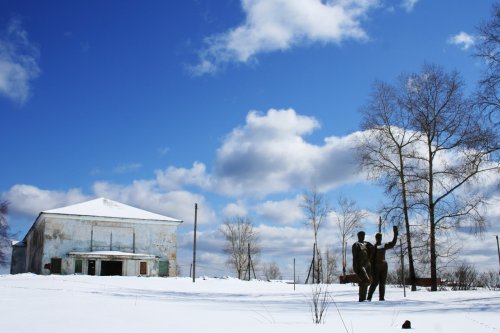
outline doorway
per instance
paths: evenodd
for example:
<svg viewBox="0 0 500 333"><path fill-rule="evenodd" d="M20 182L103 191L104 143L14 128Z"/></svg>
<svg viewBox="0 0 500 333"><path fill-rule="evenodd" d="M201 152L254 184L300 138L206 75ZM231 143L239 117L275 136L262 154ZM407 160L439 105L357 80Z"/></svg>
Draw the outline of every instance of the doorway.
<svg viewBox="0 0 500 333"><path fill-rule="evenodd" d="M93 275L91 276L95 275L95 260L89 260L88 263L88 275Z"/></svg>
<svg viewBox="0 0 500 333"><path fill-rule="evenodd" d="M101 261L101 276L111 276L116 275L121 276L122 274L122 261Z"/></svg>

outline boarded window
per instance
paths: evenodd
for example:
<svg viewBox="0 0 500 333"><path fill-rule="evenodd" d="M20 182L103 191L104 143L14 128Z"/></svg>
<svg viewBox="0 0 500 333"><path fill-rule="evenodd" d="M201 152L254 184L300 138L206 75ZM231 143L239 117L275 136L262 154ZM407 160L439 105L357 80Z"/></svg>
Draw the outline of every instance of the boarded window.
<svg viewBox="0 0 500 333"><path fill-rule="evenodd" d="M61 267L62 259L60 258L51 258L51 274L61 274Z"/></svg>
<svg viewBox="0 0 500 333"><path fill-rule="evenodd" d="M147 262L140 262L140 275L147 275Z"/></svg>
<svg viewBox="0 0 500 333"><path fill-rule="evenodd" d="M76 261L75 259L75 272L76 274L81 273L83 272L82 265L82 261L81 259L77 259Z"/></svg>
<svg viewBox="0 0 500 333"><path fill-rule="evenodd" d="M165 277L169 276L168 272L169 268L169 262L167 261L160 261L159 264L159 276L161 277Z"/></svg>

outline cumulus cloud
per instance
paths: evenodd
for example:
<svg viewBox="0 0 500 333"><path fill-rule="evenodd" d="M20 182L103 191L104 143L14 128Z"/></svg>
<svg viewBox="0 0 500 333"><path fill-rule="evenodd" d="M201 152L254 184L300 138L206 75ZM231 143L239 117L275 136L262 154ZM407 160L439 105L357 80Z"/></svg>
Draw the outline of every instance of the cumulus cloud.
<svg viewBox="0 0 500 333"><path fill-rule="evenodd" d="M417 4L419 0L403 0L402 2L402 6L407 12L411 12L414 8L416 4Z"/></svg>
<svg viewBox="0 0 500 333"><path fill-rule="evenodd" d="M248 210L246 206L243 202L239 200L239 201L227 204L223 209L223 214L225 218L238 217L246 216L248 214Z"/></svg>
<svg viewBox="0 0 500 333"><path fill-rule="evenodd" d="M225 139L222 145L218 150L213 175L213 181L217 191L230 195L263 196L273 193L287 192L292 189L302 189L316 183L321 190L330 189L344 182L355 181L361 179L354 165L354 152L357 133L352 134L342 138L332 137L326 138L324 144L319 146L306 142L303 137L319 127L319 122L314 118L297 114L293 109L281 110L270 109L265 115L252 110L247 116L246 124L233 130Z"/></svg>
<svg viewBox="0 0 500 333"><path fill-rule="evenodd" d="M339 43L347 39L363 40L367 39L367 35L361 26L361 21L370 9L378 4L378 0L345 0L341 1L307 0L242 0L241 4L246 20L240 25L223 33L207 37L205 41L206 46L200 53L200 58L198 64L192 67L193 73L199 75L216 72L222 64L233 62L246 63L260 53L286 50L299 44L316 42L325 43Z"/></svg>
<svg viewBox="0 0 500 333"><path fill-rule="evenodd" d="M38 64L39 52L37 48L29 41L27 32L22 27L20 21L14 19L9 22L5 30L0 32L0 94L22 105L28 100L31 92L31 82L38 77L40 73L40 69Z"/></svg>
<svg viewBox="0 0 500 333"><path fill-rule="evenodd" d="M283 224L288 225L295 224L299 222L304 222L305 220L303 209L300 207L302 200L300 195L292 199L288 199L277 201L273 201L269 200L257 205L255 208L256 213L262 218L265 222L273 224Z"/></svg>
<svg viewBox="0 0 500 333"><path fill-rule="evenodd" d="M183 220L186 224L190 224L194 222L194 204L198 202L198 223L203 224L213 223L216 220L214 211L206 201L204 196L183 190L165 191L161 191L154 180L138 180L129 185L122 185L105 182L98 182L94 184L93 189L96 196L108 198L150 211Z"/></svg>
<svg viewBox="0 0 500 333"><path fill-rule="evenodd" d="M461 50L466 50L468 49L475 44L475 38L474 36L462 31L462 32L459 33L453 36L448 39L448 43L459 46L463 49Z"/></svg>
<svg viewBox="0 0 500 333"><path fill-rule="evenodd" d="M178 189L182 188L187 185L193 185L203 189L206 189L210 187L210 178L206 171L206 166L202 163L198 162L194 162L192 168L188 169L184 168L178 168L171 166L164 170L156 170L156 179L159 185L160 186L165 189Z"/></svg>
<svg viewBox="0 0 500 333"><path fill-rule="evenodd" d="M12 186L7 192L2 193L2 199L9 201L9 208L12 213L22 215L30 218L34 218L41 212L47 210L63 207L85 201L92 198L83 194L80 189L70 189L66 191L43 190L31 185L25 185L21 184Z"/></svg>

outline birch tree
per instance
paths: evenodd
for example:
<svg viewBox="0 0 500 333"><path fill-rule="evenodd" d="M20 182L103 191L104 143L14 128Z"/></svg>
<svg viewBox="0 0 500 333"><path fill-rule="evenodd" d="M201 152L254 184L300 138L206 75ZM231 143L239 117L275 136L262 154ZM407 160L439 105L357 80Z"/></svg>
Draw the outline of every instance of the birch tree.
<svg viewBox="0 0 500 333"><path fill-rule="evenodd" d="M260 250L258 235L250 219L246 217L233 217L235 218L225 220L220 229L221 234L225 237L224 253L228 256L226 263L229 267L235 270L239 279L242 279L248 267L248 248L250 248L250 254L253 262L261 251Z"/></svg>
<svg viewBox="0 0 500 333"><path fill-rule="evenodd" d="M427 214L429 231L429 241L431 284L431 291L437 291L437 261L438 257L436 232L440 229L445 231L467 225L477 232L482 232L486 226L482 211L484 199L480 191L474 192L470 187L468 193L460 193L464 188L482 174L492 171L498 182L499 163L490 159L498 146L498 140L493 129L480 121L480 114L463 95L463 83L457 72L447 73L437 66L425 65L420 73L406 76L402 87L404 107L410 115L410 127L421 134L419 142L422 148L417 158L419 166L415 174L420 184L417 196L418 202Z"/></svg>
<svg viewBox="0 0 500 333"><path fill-rule="evenodd" d="M363 121L362 129L366 132L359 145L359 155L364 169L368 171L369 177L382 185L390 200L384 207L385 214L398 224L402 221L405 228L406 244L409 266L410 280L412 291L416 291L416 277L413 252L412 231L410 222L411 208L411 188L415 179L414 175L415 169L412 160L416 155L415 148L421 134L411 129L411 116L407 111L402 100L401 90L396 87L383 82L377 81L373 86L372 92L369 101L362 110ZM404 87L404 79L400 85Z"/></svg>
<svg viewBox="0 0 500 333"><path fill-rule="evenodd" d="M302 198L302 202L301 206L304 210L306 218L305 225L312 227L314 238L314 246L315 250L312 268L313 274L313 283L319 283L322 275L321 268L322 267L321 260L321 254L319 250L318 239L319 229L331 211L330 205L324 195L315 188L304 192Z"/></svg>
<svg viewBox="0 0 500 333"><path fill-rule="evenodd" d="M356 203L353 199L349 199L343 196L339 196L337 199L337 204L334 210L335 212L335 219L339 232L341 244L342 262L342 273L345 277L347 270L347 240L351 238L354 234L355 230L361 228L361 221L366 215L365 213L356 207Z"/></svg>
<svg viewBox="0 0 500 333"><path fill-rule="evenodd" d="M8 201L1 201L0 204L0 265L5 265L9 262L6 252L6 247L10 245L9 242L9 230L7 221L6 217L8 213Z"/></svg>

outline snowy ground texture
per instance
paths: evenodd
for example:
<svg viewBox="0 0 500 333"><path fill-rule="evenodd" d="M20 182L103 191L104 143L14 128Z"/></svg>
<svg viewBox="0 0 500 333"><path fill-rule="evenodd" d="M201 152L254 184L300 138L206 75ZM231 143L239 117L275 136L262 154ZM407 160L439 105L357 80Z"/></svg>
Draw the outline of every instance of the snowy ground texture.
<svg viewBox="0 0 500 333"><path fill-rule="evenodd" d="M385 302L358 303L356 286L335 284L328 287L334 300L327 312L324 324L316 325L312 323L309 301L312 287L308 285L297 285L297 290L293 291L293 285L281 282L241 281L234 279L199 278L195 284L188 278L91 277L87 276L38 276L30 274L0 275L0 332L219 332L257 333L268 332L278 333L311 332L371 332L400 332L404 320L411 320L413 332L500 332L500 292L483 290L473 291L448 291L432 293L423 288L416 292L408 292L404 299L402 288L388 287Z"/></svg>

